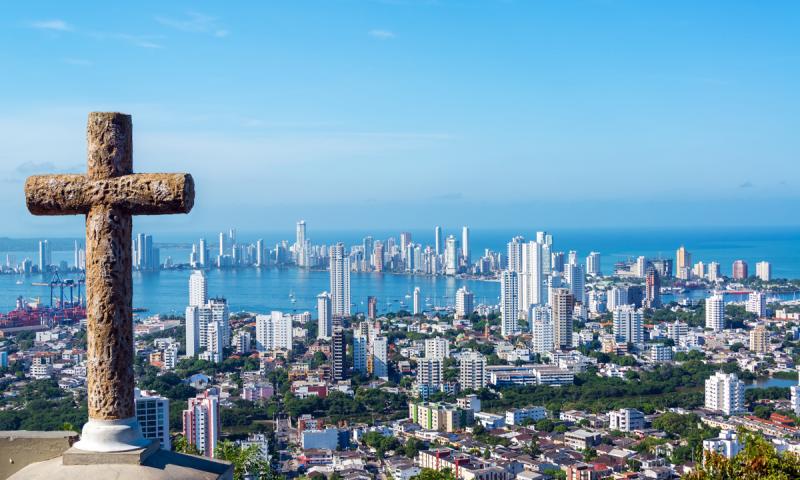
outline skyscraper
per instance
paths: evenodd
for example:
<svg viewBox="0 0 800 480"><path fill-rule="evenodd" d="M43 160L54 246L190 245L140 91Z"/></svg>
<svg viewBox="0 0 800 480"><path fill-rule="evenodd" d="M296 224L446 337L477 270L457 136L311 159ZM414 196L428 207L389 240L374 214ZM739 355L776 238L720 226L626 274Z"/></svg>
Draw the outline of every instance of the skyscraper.
<svg viewBox="0 0 800 480"><path fill-rule="evenodd" d="M349 258L346 254L344 244L338 243L330 248L330 276L331 292L332 314L335 317L349 317L351 313L350 288L350 262Z"/></svg>
<svg viewBox="0 0 800 480"><path fill-rule="evenodd" d="M519 236L513 238L507 245L508 269L509 271L520 272L522 271L522 266L523 246L525 241L523 237Z"/></svg>
<svg viewBox="0 0 800 480"><path fill-rule="evenodd" d="M627 288L617 287L619 286L613 286L607 293L607 310L612 312L619 306L629 304L628 299L628 292Z"/></svg>
<svg viewBox="0 0 800 480"><path fill-rule="evenodd" d="M367 319L371 320L375 320L377 317L377 298L373 296L368 296L367 303L368 307L367 308Z"/></svg>
<svg viewBox="0 0 800 480"><path fill-rule="evenodd" d="M764 354L769 352L769 332L763 325L759 324L750 331L749 340L749 350L754 353Z"/></svg>
<svg viewBox="0 0 800 480"><path fill-rule="evenodd" d="M543 303L542 292L542 244L532 241L523 245L520 286L521 291L520 300L520 305L522 310L527 310L529 306Z"/></svg>
<svg viewBox="0 0 800 480"><path fill-rule="evenodd" d="M371 349L372 347L372 363L373 367L372 372L375 377L388 381L388 353L387 349L388 345L387 337L381 336L375 336L372 342Z"/></svg>
<svg viewBox="0 0 800 480"><path fill-rule="evenodd" d="M134 391L136 418L140 426L143 437L152 440L158 440L160 444L160 448L166 450L171 450L169 423L170 418L169 399L160 396L155 392L141 391L137 387Z"/></svg>
<svg viewBox="0 0 800 480"><path fill-rule="evenodd" d="M333 381L339 381L345 379L347 375L346 354L345 336L342 328L337 326L333 330L331 340L331 376Z"/></svg>
<svg viewBox="0 0 800 480"><path fill-rule="evenodd" d="M720 294L715 294L705 300L705 308L706 328L718 332L722 331L724 329L725 325L724 313L725 309L724 297Z"/></svg>
<svg viewBox="0 0 800 480"><path fill-rule="evenodd" d="M569 286L569 290L577 302L585 305L585 275L583 266L575 263L569 263L564 266L564 277Z"/></svg>
<svg viewBox="0 0 800 480"><path fill-rule="evenodd" d="M748 276L748 264L743 260L737 260L733 262L732 269L732 276L734 280L745 280Z"/></svg>
<svg viewBox="0 0 800 480"><path fill-rule="evenodd" d="M38 266L40 272L47 272L49 268L52 264L50 246L48 240L40 240L39 243L39 259Z"/></svg>
<svg viewBox="0 0 800 480"><path fill-rule="evenodd" d="M331 302L331 297L326 291L317 296L318 331L317 338L327 340L331 338L333 328Z"/></svg>
<svg viewBox="0 0 800 480"><path fill-rule="evenodd" d="M756 315L760 318L765 318L767 313L766 310L767 303L766 300L766 295L762 292L753 292L748 295L748 299L746 305L746 311L752 313Z"/></svg>
<svg viewBox="0 0 800 480"><path fill-rule="evenodd" d="M657 308L661 307L661 296L660 289L661 285L660 276L658 272L655 268L651 267L647 270L646 277L646 281L645 304L650 308Z"/></svg>
<svg viewBox="0 0 800 480"><path fill-rule="evenodd" d="M445 251L445 274L451 276L455 275L458 271L458 243L456 239L453 235L449 235L446 240Z"/></svg>
<svg viewBox="0 0 800 480"><path fill-rule="evenodd" d="M296 225L296 239L295 246L300 247L304 246L306 242L306 222L303 220L299 220Z"/></svg>
<svg viewBox="0 0 800 480"><path fill-rule="evenodd" d="M264 265L265 254L264 249L264 244L263 239L258 239L256 243L255 258L255 267L263 267Z"/></svg>
<svg viewBox="0 0 800 480"><path fill-rule="evenodd" d="M410 232L400 232L400 240L401 258L405 261L407 261L407 253L408 245L412 243L412 236Z"/></svg>
<svg viewBox="0 0 800 480"><path fill-rule="evenodd" d="M689 277L688 272L690 272L692 263L691 259L691 255L685 247L681 245L676 252L676 276L681 279L688 279Z"/></svg>
<svg viewBox="0 0 800 480"><path fill-rule="evenodd" d="M772 274L771 265L768 261L761 261L756 264L756 276L765 283L771 281Z"/></svg>
<svg viewBox="0 0 800 480"><path fill-rule="evenodd" d="M467 286L462 286L456 291L455 314L456 318L460 319L469 317L474 311L474 294L468 290Z"/></svg>
<svg viewBox="0 0 800 480"><path fill-rule="evenodd" d="M442 228L439 226L435 226L435 252L437 256L442 254L444 246Z"/></svg>
<svg viewBox="0 0 800 480"><path fill-rule="evenodd" d="M552 317L554 333L553 337L555 349L572 348L572 319L575 300L569 289L563 288L557 288L553 290Z"/></svg>
<svg viewBox="0 0 800 480"><path fill-rule="evenodd" d="M207 281L205 274L202 270L194 270L189 278L189 306L202 307L208 302Z"/></svg>
<svg viewBox="0 0 800 480"><path fill-rule="evenodd" d="M506 337L515 335L519 333L519 327L518 323L519 317L519 282L517 272L507 270L502 272L501 279L500 309L502 318L501 329L502 335Z"/></svg>
<svg viewBox="0 0 800 480"><path fill-rule="evenodd" d="M630 343L639 345L644 343L643 328L643 314L641 310L637 310L633 305L620 305L613 312L613 332L617 342Z"/></svg>
<svg viewBox="0 0 800 480"><path fill-rule="evenodd" d="M367 322L363 322L355 326L353 330L353 343L354 363L353 370L365 375L368 371L369 339Z"/></svg>
<svg viewBox="0 0 800 480"><path fill-rule="evenodd" d="M471 263L470 237L469 226L463 226L462 231L462 257L464 261L464 266L469 267Z"/></svg>
<svg viewBox="0 0 800 480"><path fill-rule="evenodd" d="M421 315L423 311L423 307L421 295L421 291L419 287L415 287L413 294L413 315Z"/></svg>
<svg viewBox="0 0 800 480"><path fill-rule="evenodd" d="M715 262L710 262L708 265L707 277L709 281L717 281L721 276L719 263Z"/></svg>
<svg viewBox="0 0 800 480"><path fill-rule="evenodd" d="M188 408L182 413L183 425L183 434L188 444L193 445L205 456L213 459L215 448L220 437L221 427L219 412L219 397L214 388L198 394L197 397L188 399Z"/></svg>
<svg viewBox="0 0 800 480"><path fill-rule="evenodd" d="M203 268L208 268L208 257L209 253L205 238L201 238L199 241L199 266Z"/></svg>
<svg viewBox="0 0 800 480"><path fill-rule="evenodd" d="M598 276L602 275L601 270L601 262L600 253L592 251L586 258L586 274L594 276Z"/></svg>
<svg viewBox="0 0 800 480"><path fill-rule="evenodd" d="M449 358L450 354L449 345L449 340L445 337L436 337L425 340L425 358L434 358L442 360Z"/></svg>
<svg viewBox="0 0 800 480"><path fill-rule="evenodd" d="M189 357L196 357L199 351L201 344L201 340L200 336L201 332L200 317L199 307L195 306L187 306L185 313L185 344L186 355ZM206 326L203 324L202 329L204 330Z"/></svg>

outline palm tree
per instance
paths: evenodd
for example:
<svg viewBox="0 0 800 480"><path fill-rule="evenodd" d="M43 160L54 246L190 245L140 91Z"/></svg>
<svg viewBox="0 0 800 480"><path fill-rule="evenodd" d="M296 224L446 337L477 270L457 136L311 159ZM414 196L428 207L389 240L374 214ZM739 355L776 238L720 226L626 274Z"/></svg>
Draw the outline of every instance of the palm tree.
<svg viewBox="0 0 800 480"><path fill-rule="evenodd" d="M268 461L264 459L259 448L255 445L243 447L230 441L222 441L217 444L215 451L215 458L231 462L234 466L234 480L274 480L276 477L272 471Z"/></svg>

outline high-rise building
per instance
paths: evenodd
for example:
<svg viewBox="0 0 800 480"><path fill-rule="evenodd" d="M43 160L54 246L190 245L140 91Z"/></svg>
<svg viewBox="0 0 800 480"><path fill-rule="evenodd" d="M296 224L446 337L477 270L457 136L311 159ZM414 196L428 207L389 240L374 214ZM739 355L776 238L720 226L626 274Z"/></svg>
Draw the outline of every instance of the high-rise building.
<svg viewBox="0 0 800 480"><path fill-rule="evenodd" d="M474 294L468 290L467 286L462 286L456 291L455 312L456 318L461 319L469 317L474 311Z"/></svg>
<svg viewBox="0 0 800 480"><path fill-rule="evenodd" d="M207 268L209 266L208 263L209 254L208 249L205 238L201 238L199 241L199 266L203 268Z"/></svg>
<svg viewBox="0 0 800 480"><path fill-rule="evenodd" d="M256 243L256 247L255 264L256 267L263 267L265 263L264 262L265 258L264 245L263 239L258 239Z"/></svg>
<svg viewBox="0 0 800 480"><path fill-rule="evenodd" d="M519 284L518 275L516 271L507 270L502 272L501 279L500 309L502 318L501 322L501 334L506 337L515 335L519 333Z"/></svg>
<svg viewBox="0 0 800 480"><path fill-rule="evenodd" d="M772 273L771 264L766 261L761 261L756 264L756 276L765 283L771 281Z"/></svg>
<svg viewBox="0 0 800 480"><path fill-rule="evenodd" d="M558 288L553 290L552 314L552 318L554 333L553 337L554 343L554 348L559 349L572 348L572 332L573 310L575 306L575 299L568 289L564 288Z"/></svg>
<svg viewBox="0 0 800 480"><path fill-rule="evenodd" d="M207 327L207 337L206 352L207 360L213 363L221 363L223 359L223 340L225 333L225 328L220 321L212 320Z"/></svg>
<svg viewBox="0 0 800 480"><path fill-rule="evenodd" d="M737 260L733 262L732 269L732 278L735 280L745 280L748 276L748 267L747 263L743 260Z"/></svg>
<svg viewBox="0 0 800 480"><path fill-rule="evenodd" d="M48 240L40 240L39 243L39 259L38 266L40 272L47 272L52 264L51 253L50 246Z"/></svg>
<svg viewBox="0 0 800 480"><path fill-rule="evenodd" d="M366 375L368 371L369 341L368 328L367 322L363 322L354 327L353 336L354 371L360 372L362 374Z"/></svg>
<svg viewBox="0 0 800 480"><path fill-rule="evenodd" d="M436 337L425 340L425 358L435 358L443 360L450 357L449 342L446 337Z"/></svg>
<svg viewBox="0 0 800 480"><path fill-rule="evenodd" d="M440 226L435 226L435 252L437 256L441 255L444 251L444 245L442 229Z"/></svg>
<svg viewBox="0 0 800 480"><path fill-rule="evenodd" d="M332 314L335 317L348 317L351 315L350 282L350 261L345 251L344 243L339 243L330 248L330 276L331 292Z"/></svg>
<svg viewBox="0 0 800 480"><path fill-rule="evenodd" d="M613 333L617 342L630 343L636 345L644 344L643 327L643 314L641 310L637 310L633 305L620 305L613 312Z"/></svg>
<svg viewBox="0 0 800 480"><path fill-rule="evenodd" d="M706 328L718 332L722 331L725 326L725 319L724 315L725 311L725 304L723 295L719 294L715 294L705 300L705 306Z"/></svg>
<svg viewBox="0 0 800 480"><path fill-rule="evenodd" d="M326 291L317 296L318 331L317 338L326 340L330 339L333 331L333 327L331 303L331 297Z"/></svg>
<svg viewBox="0 0 800 480"><path fill-rule="evenodd" d="M230 316L227 300L221 297L214 298L209 298L206 308L210 311L211 321L218 322L220 323L221 331L221 339L223 347L229 347L231 344L231 339Z"/></svg>
<svg viewBox="0 0 800 480"><path fill-rule="evenodd" d="M625 305L629 304L628 299L628 292L627 288L617 287L619 286L613 286L607 293L606 301L607 305L607 310L613 312L618 306Z"/></svg>
<svg viewBox="0 0 800 480"><path fill-rule="evenodd" d="M459 383L462 390L479 390L485 387L487 382L486 375L486 359L482 354L472 351L461 353L459 360Z"/></svg>
<svg viewBox="0 0 800 480"><path fill-rule="evenodd" d="M692 274L694 277L701 278L701 279L706 277L706 266L704 262L700 261L696 263L695 264L692 269Z"/></svg>
<svg viewBox="0 0 800 480"><path fill-rule="evenodd" d="M760 318L764 318L767 314L766 309L767 305L766 298L766 294L762 292L752 292L748 295L748 299L746 305L746 311L752 313L756 315Z"/></svg>
<svg viewBox="0 0 800 480"><path fill-rule="evenodd" d="M371 320L375 320L377 317L377 298L373 296L368 296L367 303L368 306L367 311L367 319Z"/></svg>
<svg viewBox="0 0 800 480"><path fill-rule="evenodd" d="M186 355L189 357L196 357L199 352L201 344L201 331L205 329L206 325L203 325L201 330L199 306L187 306L185 313L185 344Z"/></svg>
<svg viewBox="0 0 800 480"><path fill-rule="evenodd" d="M207 280L205 274L202 270L194 270L190 276L189 281L189 306L200 307L205 306L208 300Z"/></svg>
<svg viewBox="0 0 800 480"><path fill-rule="evenodd" d="M720 267L719 263L715 262L711 262L708 264L707 275L707 279L710 281L717 281L721 276Z"/></svg>
<svg viewBox="0 0 800 480"><path fill-rule="evenodd" d="M423 313L423 307L421 295L421 291L419 287L415 287L413 294L413 305L412 307L414 315L419 315Z"/></svg>
<svg viewBox="0 0 800 480"><path fill-rule="evenodd" d="M572 265L577 265L577 251L572 250L568 252L568 255L567 264Z"/></svg>
<svg viewBox="0 0 800 480"><path fill-rule="evenodd" d="M523 246L525 243L524 237L518 236L513 238L507 245L507 253L508 261L507 270L517 272L522 272L523 256Z"/></svg>
<svg viewBox="0 0 800 480"><path fill-rule="evenodd" d="M219 440L221 431L221 425L219 413L219 398L215 388L198 394L195 398L188 399L188 408L182 413L183 425L183 434L188 444L194 445L201 454L212 459L215 455L214 451Z"/></svg>
<svg viewBox="0 0 800 480"><path fill-rule="evenodd" d="M274 311L269 315L256 315L256 347L259 352L269 352L277 350L285 350L290 351L292 348L292 316L278 311Z"/></svg>
<svg viewBox="0 0 800 480"><path fill-rule="evenodd" d="M372 260L373 262L373 269L377 272L382 272L384 265L384 244L380 241L376 241L374 245Z"/></svg>
<svg viewBox="0 0 800 480"><path fill-rule="evenodd" d="M744 401L744 383L739 380L735 373L727 374L718 372L705 381L705 408L712 410L721 412L727 415L734 415L746 411Z"/></svg>
<svg viewBox="0 0 800 480"><path fill-rule="evenodd" d="M445 247L445 274L451 276L455 275L458 271L458 258L459 254L458 249L458 242L453 235L449 235L446 240Z"/></svg>
<svg viewBox="0 0 800 480"><path fill-rule="evenodd" d="M552 319L552 311L550 306L544 305L531 305L528 310L528 321L531 327L531 351L535 353L541 353L553 351L554 346L554 329Z"/></svg>
<svg viewBox="0 0 800 480"><path fill-rule="evenodd" d="M749 342L749 348L751 352L764 354L765 353L769 353L769 333L763 325L759 324L750 331Z"/></svg>
<svg viewBox="0 0 800 480"><path fill-rule="evenodd" d="M462 231L462 257L464 265L468 268L471 263L470 237L469 226L463 226Z"/></svg>
<svg viewBox="0 0 800 480"><path fill-rule="evenodd" d="M520 306L522 310L526 310L529 306L543 303L542 292L542 245L537 242L530 242L523 245L522 254L522 261L520 277Z"/></svg>
<svg viewBox="0 0 800 480"><path fill-rule="evenodd" d="M235 336L232 345L234 352L241 355L245 354L249 354L251 351L252 336L250 331L244 330L240 330Z"/></svg>
<svg viewBox="0 0 800 480"><path fill-rule="evenodd" d="M575 263L569 263L564 266L565 279L569 286L569 290L577 303L586 304L585 297L585 275L583 266Z"/></svg>
<svg viewBox="0 0 800 480"><path fill-rule="evenodd" d="M565 263L564 256L563 252L551 252L551 264L552 268L551 268L553 272L563 273L564 271Z"/></svg>
<svg viewBox="0 0 800 480"><path fill-rule="evenodd" d="M303 220L299 220L296 225L296 237L295 246L304 246L306 242L306 222Z"/></svg>
<svg viewBox="0 0 800 480"><path fill-rule="evenodd" d="M417 360L417 372L416 379L419 391L425 391L436 390L444 382L443 367L443 360L440 358L429 358L428 357Z"/></svg>
<svg viewBox="0 0 800 480"><path fill-rule="evenodd" d="M387 337L381 336L375 336L372 341L371 347L372 351L372 372L375 377L388 381L388 344Z"/></svg>
<svg viewBox="0 0 800 480"><path fill-rule="evenodd" d="M660 276L658 272L655 268L651 267L647 270L646 279L645 304L650 308L657 308L661 307L661 291L660 293L661 283Z"/></svg>
<svg viewBox="0 0 800 480"><path fill-rule="evenodd" d="M342 328L337 326L333 330L331 340L331 376L334 381L339 381L347 378L346 351L345 336Z"/></svg>
<svg viewBox="0 0 800 480"><path fill-rule="evenodd" d="M800 415L800 385L790 386L790 404L792 412L796 415Z"/></svg>
<svg viewBox="0 0 800 480"><path fill-rule="evenodd" d="M593 276L601 276L601 260L600 253L592 251L586 258L586 274Z"/></svg>
<svg viewBox="0 0 800 480"><path fill-rule="evenodd" d="M169 425L170 416L169 399L159 396L156 392L148 391L140 391L137 387L134 391L136 418L140 426L143 437L150 440L158 440L160 444L160 448L166 450L171 450L171 445Z"/></svg>
<svg viewBox="0 0 800 480"><path fill-rule="evenodd" d="M691 259L691 255L689 251L682 245L676 250L676 276L681 279L688 279L687 271L689 272L692 264Z"/></svg>

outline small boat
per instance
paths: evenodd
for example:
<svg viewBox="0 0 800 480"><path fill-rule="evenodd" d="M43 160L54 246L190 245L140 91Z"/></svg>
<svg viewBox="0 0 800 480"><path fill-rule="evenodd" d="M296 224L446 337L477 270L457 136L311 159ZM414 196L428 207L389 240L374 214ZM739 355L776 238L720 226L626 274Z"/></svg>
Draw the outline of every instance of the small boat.
<svg viewBox="0 0 800 480"><path fill-rule="evenodd" d="M15 283L18 285L22 285L24 283L22 279L18 279Z"/></svg>

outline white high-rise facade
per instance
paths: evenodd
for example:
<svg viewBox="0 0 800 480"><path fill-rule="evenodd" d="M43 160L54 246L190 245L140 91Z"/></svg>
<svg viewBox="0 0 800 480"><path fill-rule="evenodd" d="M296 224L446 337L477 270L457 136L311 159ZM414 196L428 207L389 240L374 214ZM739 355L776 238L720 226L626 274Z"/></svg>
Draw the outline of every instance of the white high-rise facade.
<svg viewBox="0 0 800 480"><path fill-rule="evenodd" d="M200 334L201 330L199 308L195 306L188 306L185 311L185 345L186 355L189 357L196 357L200 348Z"/></svg>
<svg viewBox="0 0 800 480"><path fill-rule="evenodd" d="M569 290L575 299L575 301L580 303L585 304L585 275L583 266L573 263L568 263L565 267L565 279L569 286Z"/></svg>
<svg viewBox="0 0 800 480"><path fill-rule="evenodd" d="M523 310L527 310L530 305L535 305L543 303L542 290L542 244L532 241L523 245L520 287L521 292L520 297L520 305Z"/></svg>
<svg viewBox="0 0 800 480"><path fill-rule="evenodd" d="M771 281L772 273L771 264L766 261L761 261L756 264L756 276L765 283Z"/></svg>
<svg viewBox="0 0 800 480"><path fill-rule="evenodd" d="M436 337L425 340L425 358L435 358L443 360L450 357L449 342L446 337Z"/></svg>
<svg viewBox="0 0 800 480"><path fill-rule="evenodd" d="M188 408L183 411L183 434L189 444L195 446L204 456L213 458L215 449L221 433L221 425L219 413L219 397L214 388L198 394L195 398L188 399Z"/></svg>
<svg viewBox="0 0 800 480"><path fill-rule="evenodd" d="M613 312L613 332L617 342L631 343L635 345L639 345L644 343L643 330L643 314L641 310L637 310L633 305L623 305L615 308Z"/></svg>
<svg viewBox="0 0 800 480"><path fill-rule="evenodd" d="M532 336L531 343L531 351L534 353L542 353L552 351L554 347L554 329L552 319L552 312L551 307L544 305L531 305L528 310L528 321L531 327L531 332Z"/></svg>
<svg viewBox="0 0 800 480"><path fill-rule="evenodd" d="M458 271L458 242L453 235L449 235L446 240L445 245L445 274L451 276L455 275Z"/></svg>
<svg viewBox="0 0 800 480"><path fill-rule="evenodd" d="M486 359L482 354L472 351L462 353L459 359L459 382L462 390L480 390L486 386Z"/></svg>
<svg viewBox="0 0 800 480"><path fill-rule="evenodd" d="M437 256L441 255L444 251L444 242L442 230L441 226L435 226L435 252Z"/></svg>
<svg viewBox="0 0 800 480"><path fill-rule="evenodd" d="M756 315L760 318L764 318L767 314L766 310L767 304L766 299L766 295L762 292L753 292L748 295L748 299L746 305L746 311L752 313Z"/></svg>
<svg viewBox="0 0 800 480"><path fill-rule="evenodd" d="M349 317L351 313L350 284L350 259L346 254L344 244L339 243L330 248L330 276L331 292L332 314L335 317Z"/></svg>
<svg viewBox="0 0 800 480"><path fill-rule="evenodd" d="M424 386L436 388L442 384L444 380L443 369L443 361L438 358L422 358L417 361L417 372L416 379L418 386Z"/></svg>
<svg viewBox="0 0 800 480"><path fill-rule="evenodd" d="M171 450L171 444L169 426L170 414L169 403L169 399L159 396L155 392L141 391L137 387L134 391L136 418L140 426L142 435L147 439L160 441L160 448L166 450Z"/></svg>
<svg viewBox="0 0 800 480"><path fill-rule="evenodd" d="M419 287L415 287L413 294L413 301L412 312L415 316L423 313L423 306L421 294L421 291Z"/></svg>
<svg viewBox="0 0 800 480"><path fill-rule="evenodd" d="M201 270L194 270L190 276L189 281L189 306L200 307L205 306L208 301L207 279L204 272Z"/></svg>
<svg viewBox="0 0 800 480"><path fill-rule="evenodd" d="M331 338L333 330L332 313L332 306L331 297L328 292L323 292L317 296L318 331L317 334L317 338L327 340Z"/></svg>
<svg viewBox="0 0 800 480"><path fill-rule="evenodd" d="M586 260L586 272L588 275L597 276L601 275L601 270L600 253L592 251L587 257Z"/></svg>
<svg viewBox="0 0 800 480"><path fill-rule="evenodd" d="M626 288L621 288L615 286L607 291L606 304L607 310L613 312L617 307L628 304L628 292Z"/></svg>
<svg viewBox="0 0 800 480"><path fill-rule="evenodd" d="M573 311L575 307L575 299L568 289L562 288L554 288L552 294L552 313L554 349L572 348L572 343Z"/></svg>
<svg viewBox="0 0 800 480"><path fill-rule="evenodd" d="M718 372L705 381L705 408L721 412L727 415L736 415L734 414L745 412L744 383L739 380L735 373L727 374Z"/></svg>
<svg viewBox="0 0 800 480"><path fill-rule="evenodd" d="M519 280L517 272L507 270L502 272L501 279L501 285L500 308L502 320L501 321L501 334L507 337L519 334Z"/></svg>
<svg viewBox="0 0 800 480"><path fill-rule="evenodd" d="M725 317L724 319L725 306L724 297L720 294L715 294L705 300L705 310L706 328L718 332L722 331L725 326Z"/></svg>
<svg viewBox="0 0 800 480"><path fill-rule="evenodd" d="M353 335L354 371L366 374L368 370L369 340L368 328L366 323L362 323L354 327Z"/></svg>
<svg viewBox="0 0 800 480"><path fill-rule="evenodd" d="M372 372L375 377L388 381L388 342L387 337L381 336L375 336L371 344L372 354Z"/></svg>
<svg viewBox="0 0 800 480"><path fill-rule="evenodd" d="M462 286L456 291L455 312L455 316L460 319L469 317L474 311L474 294L468 290L466 286Z"/></svg>
<svg viewBox="0 0 800 480"><path fill-rule="evenodd" d="M508 261L507 270L517 272L522 272L523 256L523 248L525 244L524 238L520 236L513 238L507 245L507 253Z"/></svg>
<svg viewBox="0 0 800 480"><path fill-rule="evenodd" d="M278 311L274 311L269 315L256 315L256 347L259 352L269 352L277 350L285 350L290 351L292 348L292 316Z"/></svg>
<svg viewBox="0 0 800 480"><path fill-rule="evenodd" d="M207 339L206 354L208 360L214 363L221 363L223 359L223 340L225 333L225 328L220 321L213 321L207 325Z"/></svg>

